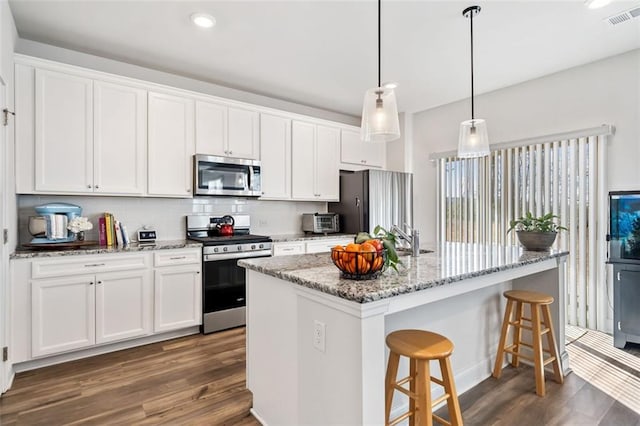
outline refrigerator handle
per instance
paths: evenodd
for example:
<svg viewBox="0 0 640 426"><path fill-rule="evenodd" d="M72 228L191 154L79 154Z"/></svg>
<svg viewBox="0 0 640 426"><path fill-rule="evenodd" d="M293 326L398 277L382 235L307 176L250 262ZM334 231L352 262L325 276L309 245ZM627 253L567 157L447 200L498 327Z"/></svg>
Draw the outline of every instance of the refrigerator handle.
<svg viewBox="0 0 640 426"><path fill-rule="evenodd" d="M357 210L358 208L359 227L359 232L364 231L363 228L363 218L361 210L361 202L359 197L356 197L355 199Z"/></svg>

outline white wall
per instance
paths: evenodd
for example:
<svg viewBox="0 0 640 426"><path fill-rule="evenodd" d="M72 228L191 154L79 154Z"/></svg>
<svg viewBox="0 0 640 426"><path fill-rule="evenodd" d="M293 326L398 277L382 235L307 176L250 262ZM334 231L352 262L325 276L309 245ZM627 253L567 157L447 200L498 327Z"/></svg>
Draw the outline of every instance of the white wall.
<svg viewBox="0 0 640 426"><path fill-rule="evenodd" d="M78 66L100 71L184 89L258 105L311 116L318 118L354 125L360 125L360 118L307 106L226 87L173 74L105 58L29 40L23 39L18 39L15 52L36 57Z"/></svg>
<svg viewBox="0 0 640 426"><path fill-rule="evenodd" d="M146 198L122 197L54 196L19 195L18 206L20 237L20 243L29 242L32 238L27 231L28 216L35 216L34 206L54 202L65 202L78 205L83 209L82 215L89 218L95 228L85 234L86 239L98 240L97 225L99 216L106 212L110 212L127 227L130 236L135 235L136 230L145 225L154 227L157 231L159 240L176 240L185 238L186 230L186 215L197 214L223 215L228 214L249 214L251 218L251 230L253 234L273 235L301 233L301 213L326 212L327 204L320 202L267 201L229 197L198 197L191 199Z"/></svg>
<svg viewBox="0 0 640 426"><path fill-rule="evenodd" d="M603 124L614 124L617 133L610 139L608 149L608 190L625 190L640 189L640 91L640 48L630 52L485 94L476 97L476 116L487 120L491 144L599 126ZM414 204L414 220L424 243L433 243L436 239L436 183L435 164L429 162L429 155L434 152L457 150L459 122L470 118L470 103L468 99L414 114L413 140Z"/></svg>

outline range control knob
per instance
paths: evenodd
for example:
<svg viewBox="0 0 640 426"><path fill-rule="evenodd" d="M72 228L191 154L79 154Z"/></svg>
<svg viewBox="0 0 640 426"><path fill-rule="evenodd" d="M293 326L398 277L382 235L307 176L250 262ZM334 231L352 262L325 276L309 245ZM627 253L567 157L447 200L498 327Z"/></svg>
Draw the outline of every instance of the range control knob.
<svg viewBox="0 0 640 426"><path fill-rule="evenodd" d="M228 250L227 247L224 247L223 250L225 252Z"/></svg>
<svg viewBox="0 0 640 426"><path fill-rule="evenodd" d="M218 249L217 247L212 250L216 253L219 251L219 247Z"/></svg>
<svg viewBox="0 0 640 426"><path fill-rule="evenodd" d="M259 244L259 248L261 249L265 247L264 246L263 244Z"/></svg>
<svg viewBox="0 0 640 426"><path fill-rule="evenodd" d="M256 247L255 245L251 245L251 249L253 250L257 248Z"/></svg>
<svg viewBox="0 0 640 426"><path fill-rule="evenodd" d="M238 251L242 251L242 246L240 245L237 246Z"/></svg>

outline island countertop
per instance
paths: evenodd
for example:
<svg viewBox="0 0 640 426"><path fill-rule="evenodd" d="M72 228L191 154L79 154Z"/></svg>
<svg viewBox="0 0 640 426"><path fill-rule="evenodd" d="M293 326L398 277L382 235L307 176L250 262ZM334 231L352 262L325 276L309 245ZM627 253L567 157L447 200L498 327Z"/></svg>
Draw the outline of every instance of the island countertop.
<svg viewBox="0 0 640 426"><path fill-rule="evenodd" d="M518 246L493 246L459 243L448 243L432 253L423 253L419 257L401 256L402 265L398 265L398 272L389 269L376 279L370 280L353 280L342 278L338 269L331 261L329 253L325 253L240 260L237 265L262 273L358 303L367 303L395 296L445 285L464 280L568 255L568 252L552 251L541 252L527 251Z"/></svg>

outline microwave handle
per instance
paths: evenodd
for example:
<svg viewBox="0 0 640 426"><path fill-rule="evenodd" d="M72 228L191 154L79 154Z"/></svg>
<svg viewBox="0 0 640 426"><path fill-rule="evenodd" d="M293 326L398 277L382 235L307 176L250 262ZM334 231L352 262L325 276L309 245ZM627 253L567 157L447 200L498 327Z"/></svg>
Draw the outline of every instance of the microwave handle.
<svg viewBox="0 0 640 426"><path fill-rule="evenodd" d="M253 189L254 175L254 170L253 166L250 166L248 167L249 171L249 180L247 183L247 187L244 189L247 190L251 190Z"/></svg>

